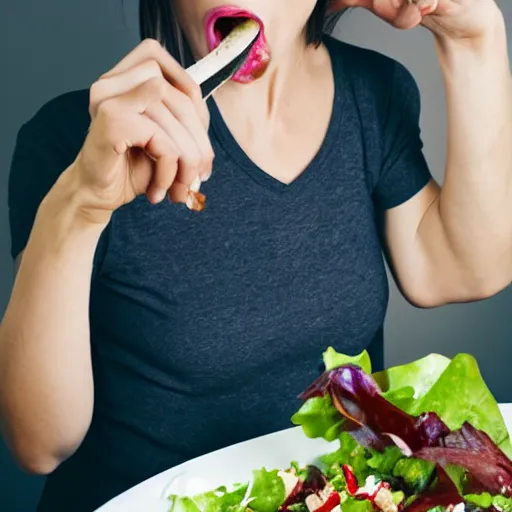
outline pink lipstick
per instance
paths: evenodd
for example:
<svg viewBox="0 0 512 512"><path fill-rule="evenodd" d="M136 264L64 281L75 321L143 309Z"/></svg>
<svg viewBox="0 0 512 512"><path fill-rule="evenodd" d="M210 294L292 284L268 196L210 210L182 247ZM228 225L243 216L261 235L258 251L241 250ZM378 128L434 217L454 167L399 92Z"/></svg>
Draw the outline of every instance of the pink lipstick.
<svg viewBox="0 0 512 512"><path fill-rule="evenodd" d="M245 62L242 66L231 79L239 83L249 83L261 77L266 70L269 64L271 56L270 49L264 33L264 27L262 21L252 13L234 6L221 6L208 11L205 17L205 30L208 47L210 52L217 48L221 42L235 26L245 19L254 19L260 26L260 34L256 42L253 46Z"/></svg>

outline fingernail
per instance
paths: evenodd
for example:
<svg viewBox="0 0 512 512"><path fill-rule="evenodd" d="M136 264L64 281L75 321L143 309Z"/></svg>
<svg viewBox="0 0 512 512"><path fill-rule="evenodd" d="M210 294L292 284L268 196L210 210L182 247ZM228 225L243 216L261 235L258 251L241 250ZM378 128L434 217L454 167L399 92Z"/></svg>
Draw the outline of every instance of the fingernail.
<svg viewBox="0 0 512 512"><path fill-rule="evenodd" d="M419 9L421 16L424 17L429 15L433 13L437 8L437 4L438 4L437 0L428 0L422 1L420 0L417 5Z"/></svg>
<svg viewBox="0 0 512 512"><path fill-rule="evenodd" d="M167 195L167 191L162 189L156 189L154 193L155 202L158 203L162 202L166 197Z"/></svg>
<svg viewBox="0 0 512 512"><path fill-rule="evenodd" d="M199 192L201 185L202 182L200 177L198 176L197 176L189 187L190 191L195 192Z"/></svg>
<svg viewBox="0 0 512 512"><path fill-rule="evenodd" d="M211 178L212 172L213 171L209 170L207 171L201 175L201 181L204 182L208 181Z"/></svg>

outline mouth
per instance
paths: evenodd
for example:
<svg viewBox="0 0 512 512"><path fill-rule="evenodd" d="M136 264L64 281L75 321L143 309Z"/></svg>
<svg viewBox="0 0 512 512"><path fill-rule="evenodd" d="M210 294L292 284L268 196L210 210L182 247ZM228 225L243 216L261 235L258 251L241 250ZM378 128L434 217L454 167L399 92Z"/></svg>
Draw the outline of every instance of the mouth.
<svg viewBox="0 0 512 512"><path fill-rule="evenodd" d="M260 25L260 33L245 62L232 78L233 81L240 83L249 83L261 77L268 67L271 58L270 49L264 34L264 26L261 20L253 14L247 11L234 6L221 6L208 11L205 17L205 30L209 52L213 51L229 34L235 27L248 19L253 19Z"/></svg>

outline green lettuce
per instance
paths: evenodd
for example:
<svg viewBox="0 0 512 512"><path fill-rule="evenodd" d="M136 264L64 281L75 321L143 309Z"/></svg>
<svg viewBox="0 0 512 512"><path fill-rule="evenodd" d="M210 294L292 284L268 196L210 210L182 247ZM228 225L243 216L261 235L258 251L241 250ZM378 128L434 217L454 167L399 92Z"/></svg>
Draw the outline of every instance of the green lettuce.
<svg viewBox="0 0 512 512"><path fill-rule="evenodd" d="M407 410L415 400L421 399L426 393L435 383L450 363L450 359L441 355L434 354L425 357L407 364L390 368L386 370L376 373L373 376L387 400L403 410Z"/></svg>
<svg viewBox="0 0 512 512"><path fill-rule="evenodd" d="M483 379L475 359L467 354L459 354L451 360L437 354L433 354L417 361L382 372L374 376L384 392L384 396L390 401L405 390L413 388L414 392L412 399L402 399L395 404L409 414L417 416L425 412L436 412L452 431L459 428L468 421L473 427L486 432L508 457L512 458L512 446L507 428L500 411L499 406Z"/></svg>
<svg viewBox="0 0 512 512"><path fill-rule="evenodd" d="M278 475L278 470L269 471L263 469L253 471L252 485L246 484L236 484L232 490L228 491L225 486L192 497L172 495L169 498L171 505L169 512L245 512L249 506L253 512L275 512L286 499L284 482Z"/></svg>
<svg viewBox="0 0 512 512"><path fill-rule="evenodd" d="M279 508L286 498L284 482L278 474L278 470L268 471L264 468L253 472L253 485L247 501L251 509L255 512L274 512Z"/></svg>
<svg viewBox="0 0 512 512"><path fill-rule="evenodd" d="M401 478L413 493L420 493L426 490L430 483L433 474L435 470L435 464L424 460L412 458L401 458L395 465L393 469L393 476Z"/></svg>
<svg viewBox="0 0 512 512"><path fill-rule="evenodd" d="M493 506L498 510L504 512L512 512L512 498L507 498L503 496L492 496L488 493L485 493L477 495L473 494L471 495L467 495L464 497L467 502L474 504L483 509L488 509Z"/></svg>
<svg viewBox="0 0 512 512"><path fill-rule="evenodd" d="M475 359L467 354L460 354L451 359L435 353L421 359L404 365L393 367L373 375L383 392L384 397L392 403L409 414L416 416L426 412L436 412L451 430L459 429L465 421L469 422L476 428L486 432L508 457L512 458L512 445L507 428L496 401L483 379ZM330 400L323 397L307 400L292 418L292 422L303 427L305 434L309 437L322 437L331 442L342 429L342 419ZM331 346L324 354L324 361L327 370L349 363L359 365L363 370L368 371L371 367L367 351L355 356L347 356L337 353Z"/></svg>
<svg viewBox="0 0 512 512"><path fill-rule="evenodd" d="M291 420L293 424L302 426L305 435L310 438L322 438L330 442L336 440L342 431L343 419L332 404L330 397L326 396L312 398L304 402L301 408L292 416ZM332 347L328 347L323 356L323 360L326 371L349 364L358 366L367 373L371 373L371 361L368 352L364 350L361 354L354 356L350 356L336 352Z"/></svg>
<svg viewBox="0 0 512 512"><path fill-rule="evenodd" d="M371 373L372 369L370 357L367 351L362 351L359 355L353 356L349 356L336 352L332 347L328 347L322 356L326 371L342 366L350 364L358 366L366 373Z"/></svg>
<svg viewBox="0 0 512 512"><path fill-rule="evenodd" d="M512 498L507 498L503 496L494 496L493 499L492 503L495 508L503 512L512 512Z"/></svg>
<svg viewBox="0 0 512 512"><path fill-rule="evenodd" d="M316 397L306 400L299 410L292 416L291 420L293 424L302 426L303 431L306 436L310 438L322 438L330 442L337 440L342 430L343 419L332 403L331 398L327 395L320 397Z"/></svg>
<svg viewBox="0 0 512 512"><path fill-rule="evenodd" d="M248 484L244 485L237 484L232 491L227 491L226 487L221 487L192 497L171 495L169 498L171 505L169 512L245 512L246 508L243 504L248 488Z"/></svg>
<svg viewBox="0 0 512 512"><path fill-rule="evenodd" d="M373 506L371 501L365 499L365 500L356 499L351 497L346 497L346 498L341 505L343 512L373 512L374 510Z"/></svg>
<svg viewBox="0 0 512 512"><path fill-rule="evenodd" d="M343 476L342 465L349 463L359 483L364 482L370 473L370 467L368 466L367 451L352 438L349 434L344 432L340 437L340 446L338 450L323 456L320 460L326 469L325 470L326 476L330 479ZM344 476L342 481L344 482Z"/></svg>
<svg viewBox="0 0 512 512"><path fill-rule="evenodd" d="M385 447L385 450L381 452L374 450L371 451L371 456L367 462L368 466L373 469L372 474L378 474L383 476L389 476L393 475L393 471L398 461L405 457L402 452L397 446Z"/></svg>

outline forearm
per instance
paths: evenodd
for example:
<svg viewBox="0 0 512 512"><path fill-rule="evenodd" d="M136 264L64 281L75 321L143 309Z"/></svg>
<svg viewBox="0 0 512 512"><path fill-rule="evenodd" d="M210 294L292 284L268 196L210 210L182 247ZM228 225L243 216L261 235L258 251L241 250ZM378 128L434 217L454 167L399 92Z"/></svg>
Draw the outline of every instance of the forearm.
<svg viewBox="0 0 512 512"><path fill-rule="evenodd" d="M447 267L446 254L451 252L453 259L452 264L459 275L479 286L498 288L505 286L512 279L512 83L510 75L504 23L498 22L496 30L477 44L436 41L446 87L448 136L447 159L444 184L434 207L430 208L421 223L419 233L435 262L444 261Z"/></svg>
<svg viewBox="0 0 512 512"><path fill-rule="evenodd" d="M94 252L103 227L88 222L80 215L75 193L69 183L70 179L65 172L41 205L17 275L10 302L0 329L0 409L4 436L21 463L32 471L45 472L47 463L51 467L53 457L57 463L71 453L82 440L90 423L93 405L93 383L90 352L88 312L90 285Z"/></svg>

